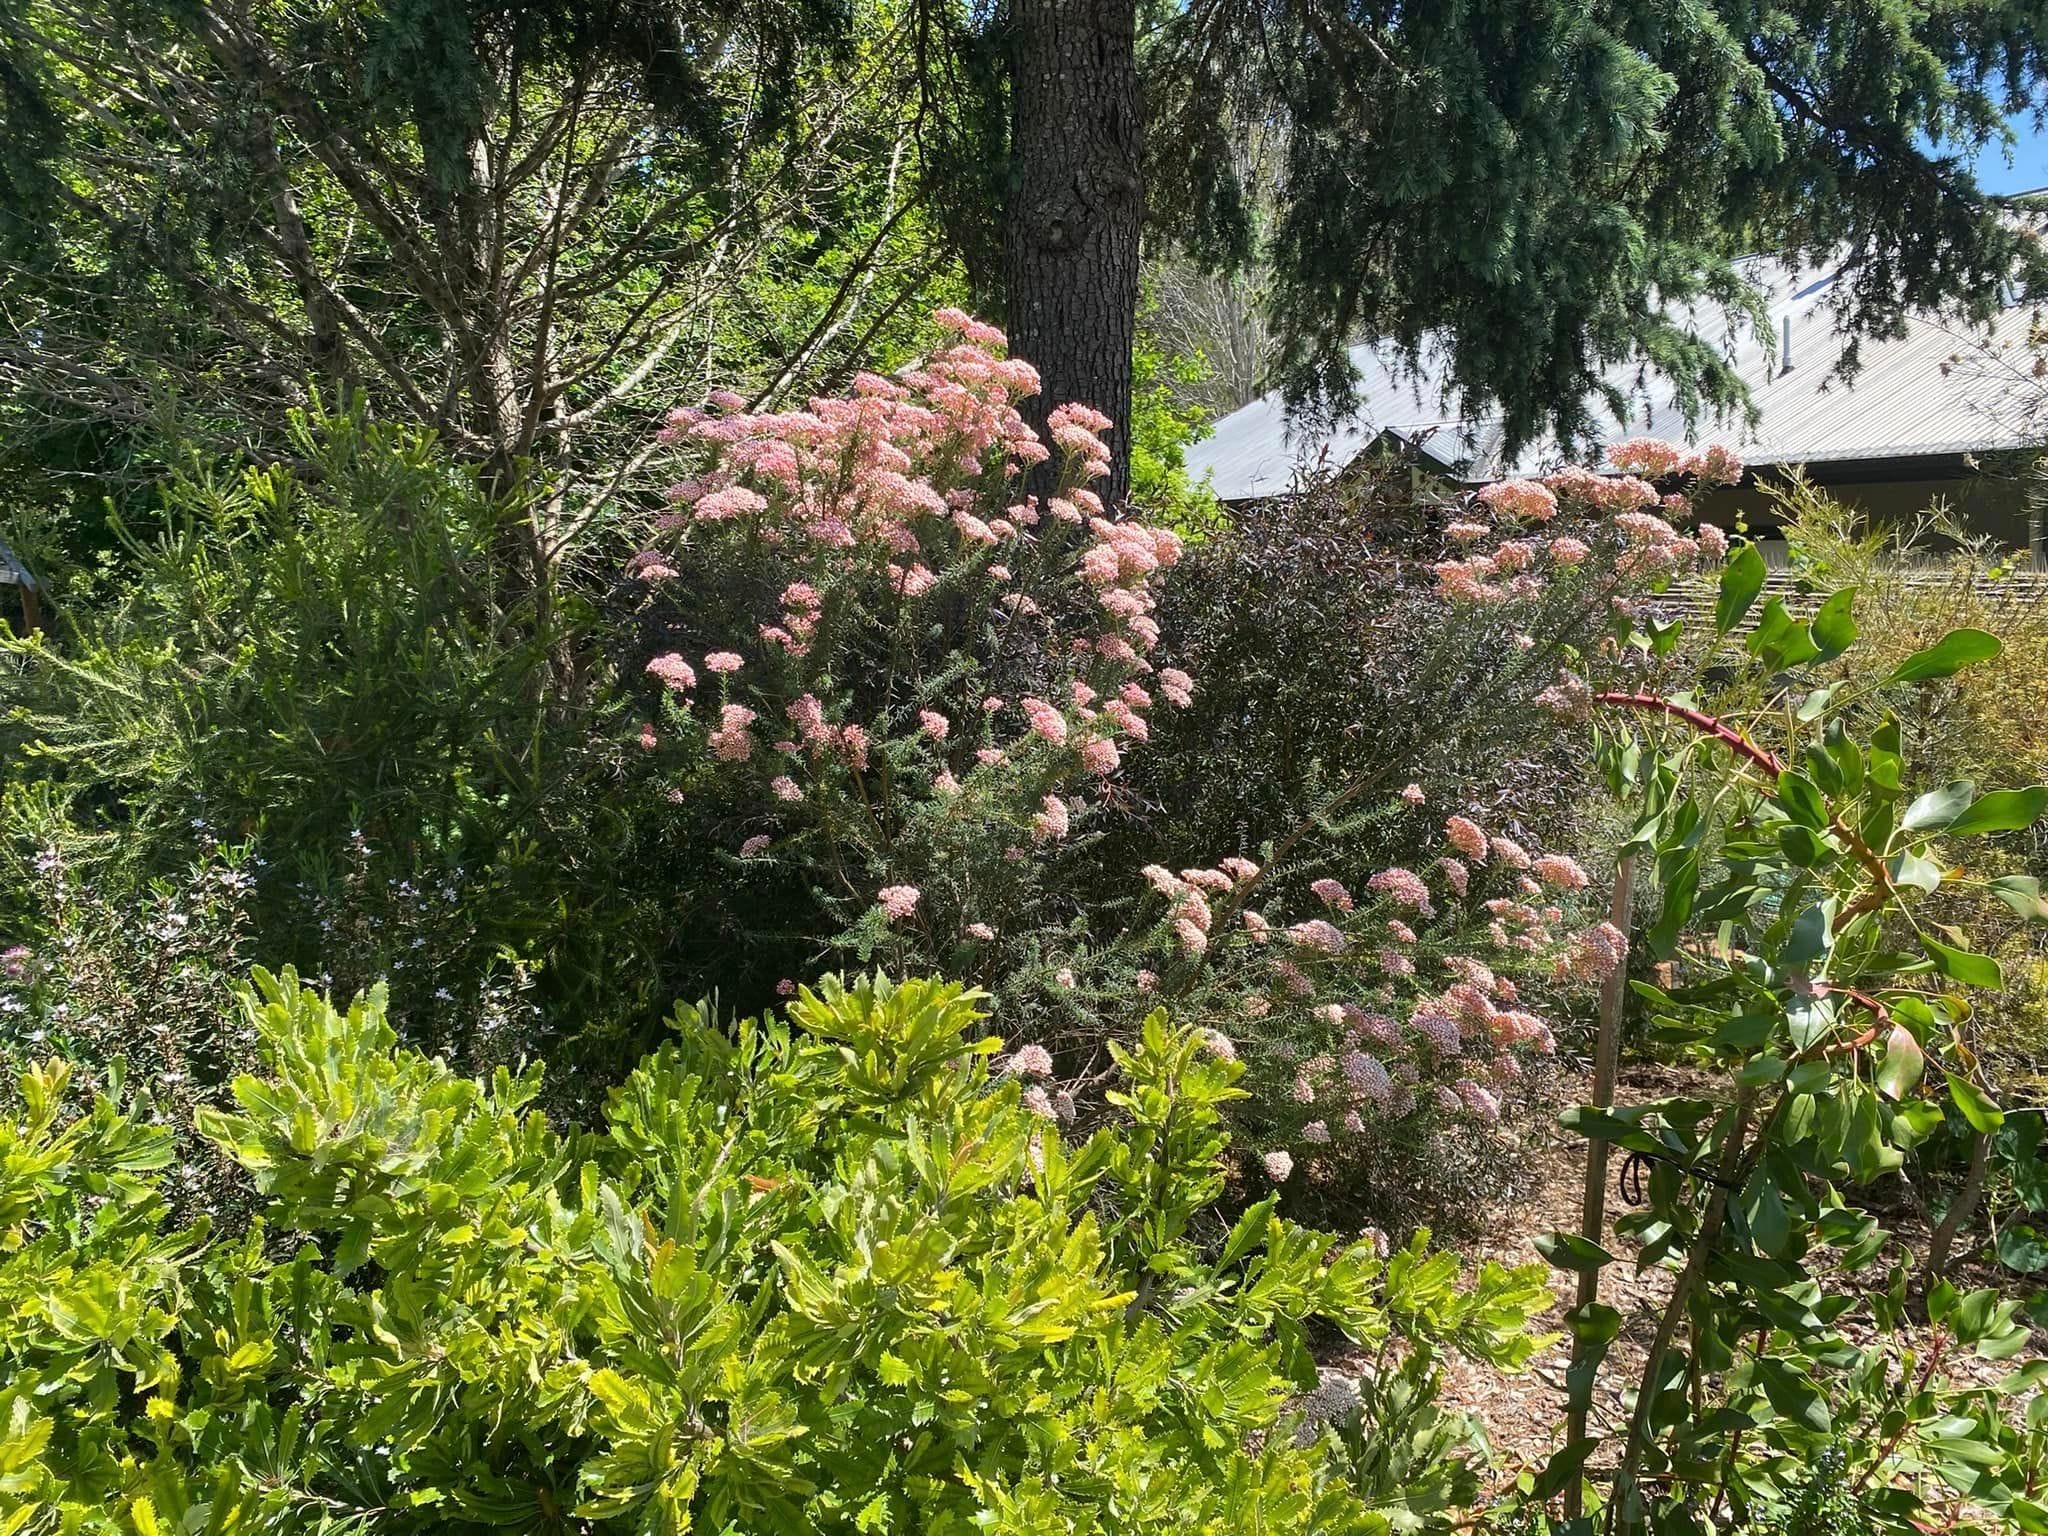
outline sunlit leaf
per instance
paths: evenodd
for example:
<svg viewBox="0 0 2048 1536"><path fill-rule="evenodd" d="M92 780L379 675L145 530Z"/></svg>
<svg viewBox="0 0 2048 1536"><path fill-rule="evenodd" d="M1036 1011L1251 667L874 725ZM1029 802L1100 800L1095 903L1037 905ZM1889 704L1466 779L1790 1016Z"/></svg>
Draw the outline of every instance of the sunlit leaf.
<svg viewBox="0 0 2048 1536"><path fill-rule="evenodd" d="M2048 785L2037 785L2017 790L1996 791L1985 794L1949 823L1946 829L1953 836L1976 835L2004 831L2021 830L2033 825L2048 808Z"/></svg>
<svg viewBox="0 0 2048 1536"><path fill-rule="evenodd" d="M1950 676L1968 665L1997 657L2003 648L2001 642L1988 632L1972 628L1964 628L1950 632L1935 644L1907 658L1886 680L1892 684L1936 679Z"/></svg>
<svg viewBox="0 0 2048 1536"><path fill-rule="evenodd" d="M1751 541L1742 545L1732 554L1721 576L1715 614L1716 633L1725 635L1739 624L1763 588L1767 574L1766 564L1757 545Z"/></svg>

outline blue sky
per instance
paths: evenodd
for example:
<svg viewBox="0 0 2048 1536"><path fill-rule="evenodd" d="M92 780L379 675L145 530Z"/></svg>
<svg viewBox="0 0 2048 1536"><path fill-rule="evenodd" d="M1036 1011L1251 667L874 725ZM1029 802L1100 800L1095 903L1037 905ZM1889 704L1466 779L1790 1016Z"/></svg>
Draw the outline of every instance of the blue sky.
<svg viewBox="0 0 2048 1536"><path fill-rule="evenodd" d="M1988 149L1978 160L1975 168L1980 184L1991 192L2006 193L2048 187L2048 133L2021 119L2013 123L2017 137L2009 166L1999 148Z"/></svg>

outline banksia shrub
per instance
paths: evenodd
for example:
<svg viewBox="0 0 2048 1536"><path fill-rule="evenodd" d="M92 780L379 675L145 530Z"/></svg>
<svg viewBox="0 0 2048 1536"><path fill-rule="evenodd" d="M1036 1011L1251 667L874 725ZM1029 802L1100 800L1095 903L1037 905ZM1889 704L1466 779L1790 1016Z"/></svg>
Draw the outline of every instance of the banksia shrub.
<svg viewBox="0 0 2048 1536"><path fill-rule="evenodd" d="M861 374L849 395L774 414L748 411L730 394L671 414L664 433L691 472L669 492L673 508L627 571L639 591L651 711L640 738L666 776L679 821L729 852L733 903L754 929L804 936L777 952L788 972L816 968L819 940L863 958L876 953L993 976L1028 962L1043 928L1061 928L1078 910L1068 894L1048 894L1046 871L1100 819L1125 755L1143 748L1158 710L1189 703L1195 683L1179 669L1154 670L1156 583L1182 554L1173 532L1110 514L1090 485L1107 473L1106 418L1081 405L1051 412L1050 447L1037 440L1015 404L1038 388L1033 368L1003 355L1001 333L952 310L940 312L949 340L924 364L891 378ZM1055 459L1049 495L1026 493L1026 471Z"/></svg>

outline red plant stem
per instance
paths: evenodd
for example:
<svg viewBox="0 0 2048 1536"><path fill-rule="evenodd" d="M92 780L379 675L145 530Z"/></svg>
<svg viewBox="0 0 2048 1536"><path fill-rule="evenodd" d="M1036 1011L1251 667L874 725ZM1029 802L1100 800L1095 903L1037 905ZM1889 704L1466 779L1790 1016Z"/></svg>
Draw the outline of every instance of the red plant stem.
<svg viewBox="0 0 2048 1536"><path fill-rule="evenodd" d="M1718 718L1650 693L1603 692L1594 696L1598 703L1661 713L1684 722L1725 744L1733 751L1775 777L1785 771L1779 759ZM1838 815L1831 823L1831 830L1843 839L1852 854L1871 875L1872 888L1843 908L1832 926L1839 933L1855 916L1880 908L1894 891L1884 859Z"/></svg>
<svg viewBox="0 0 2048 1536"><path fill-rule="evenodd" d="M1851 1489L1852 1495L1860 1492L1896 1450L1914 1421L1904 1412L1902 1404L1902 1422L1885 1443L1874 1460L1866 1467ZM1917 1381L1904 1401L1925 1391L1943 1357L1951 1337L1946 1328L1938 1331L1919 1372Z"/></svg>
<svg viewBox="0 0 2048 1536"><path fill-rule="evenodd" d="M1888 1005L1858 988L1840 986L1825 982L1818 982L1814 984L1817 993L1845 997L1859 1004L1874 1015L1879 1025L1889 1025L1893 1022ZM1876 1032L1872 1029L1871 1038Z"/></svg>
<svg viewBox="0 0 2048 1536"><path fill-rule="evenodd" d="M1654 694L1644 693L1604 692L1594 696L1599 703L1662 713L1691 725L1696 729L1721 741L1731 749L1774 776L1784 771L1782 763L1772 754L1717 718Z"/></svg>

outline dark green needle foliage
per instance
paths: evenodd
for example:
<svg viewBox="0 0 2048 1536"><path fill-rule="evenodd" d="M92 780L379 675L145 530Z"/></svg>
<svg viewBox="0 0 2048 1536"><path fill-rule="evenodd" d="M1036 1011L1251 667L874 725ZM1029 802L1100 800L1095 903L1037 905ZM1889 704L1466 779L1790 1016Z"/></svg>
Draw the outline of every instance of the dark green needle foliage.
<svg viewBox="0 0 2048 1536"><path fill-rule="evenodd" d="M1893 332L1907 310L1942 307L1980 318L1998 303L2007 277L2037 260L2035 243L1973 181L1967 162L2040 95L2041 7L1867 0L1854 4L1496 3L1397 5L1378 0L1198 0L1160 16L1148 49L1149 194L1161 226L1210 263L1268 260L1282 376L1295 403L1327 405L1348 395L1347 344L1375 335L1417 350L1434 333L1450 342L1450 390L1467 408L1497 403L1511 442L1582 432L1603 408L1624 409L1632 362L1669 376L1695 414L1739 405L1743 384L1726 365L1724 309L1741 315L1748 299L1738 259L1761 251L1847 266L1838 315L1856 336ZM1253 127L1278 124L1285 139L1276 186L1246 186L1238 148Z"/></svg>

